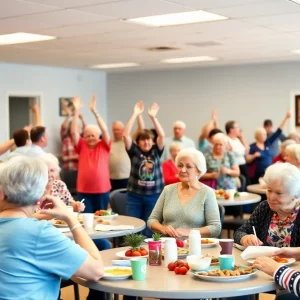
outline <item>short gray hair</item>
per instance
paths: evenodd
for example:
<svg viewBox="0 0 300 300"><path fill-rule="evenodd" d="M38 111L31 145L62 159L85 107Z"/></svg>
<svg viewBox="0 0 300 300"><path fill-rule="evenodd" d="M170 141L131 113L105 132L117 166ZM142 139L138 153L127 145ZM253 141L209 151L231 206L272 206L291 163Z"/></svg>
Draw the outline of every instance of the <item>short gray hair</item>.
<svg viewBox="0 0 300 300"><path fill-rule="evenodd" d="M35 205L36 201L40 199L43 195L48 181L48 169L45 163L42 162L39 158L35 158L22 156L17 156L0 165L0 188L7 198L6 201L20 207Z"/></svg>
<svg viewBox="0 0 300 300"><path fill-rule="evenodd" d="M264 175L263 179L267 184L271 181L275 181L278 180L282 182L282 183L288 191L289 195L293 197L300 198L300 170L295 166L289 163L275 163L266 169L265 175Z"/></svg>
<svg viewBox="0 0 300 300"><path fill-rule="evenodd" d="M59 165L59 161L57 157L50 153L45 153L41 155L38 158L44 162L48 167L50 163L51 164L55 166L56 172L57 177L60 177L59 176L61 169Z"/></svg>
<svg viewBox="0 0 300 300"><path fill-rule="evenodd" d="M225 145L227 141L226 136L224 133L215 133L217 134L213 135L212 140L213 145L215 142L215 141L219 140L217 141L222 141L224 145Z"/></svg>
<svg viewBox="0 0 300 300"><path fill-rule="evenodd" d="M86 130L90 130L96 132L99 136L101 133L101 131L98 125L93 124L89 124L85 126L84 131L85 132Z"/></svg>
<svg viewBox="0 0 300 300"><path fill-rule="evenodd" d="M207 170L206 165L206 161L204 155L199 151L194 148L187 148L180 150L175 160L176 165L178 165L180 160L184 157L187 157L191 159L196 166L201 175L197 178L199 178L205 174Z"/></svg>
<svg viewBox="0 0 300 300"><path fill-rule="evenodd" d="M178 142L174 141L176 142L172 142L169 147L169 151L170 153L172 149L176 147L179 147L181 151L182 147L182 144Z"/></svg>
<svg viewBox="0 0 300 300"><path fill-rule="evenodd" d="M296 144L296 141L292 139L288 139L284 141L283 141L280 146L280 150L283 151L290 145Z"/></svg>
<svg viewBox="0 0 300 300"><path fill-rule="evenodd" d="M289 145L284 149L289 152L293 155L294 155L298 162L300 162L300 144L293 144Z"/></svg>
<svg viewBox="0 0 300 300"><path fill-rule="evenodd" d="M173 128L176 126L180 126L178 127L185 129L186 128L186 124L182 121L178 120L175 122L174 121Z"/></svg>

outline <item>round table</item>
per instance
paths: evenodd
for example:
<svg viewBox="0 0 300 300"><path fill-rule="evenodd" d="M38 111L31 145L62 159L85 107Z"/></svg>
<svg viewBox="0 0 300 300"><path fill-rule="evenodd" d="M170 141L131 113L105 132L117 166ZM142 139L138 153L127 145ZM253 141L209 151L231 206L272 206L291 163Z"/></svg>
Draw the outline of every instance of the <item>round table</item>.
<svg viewBox="0 0 300 300"><path fill-rule="evenodd" d="M254 193L262 194L266 194L267 189L262 187L260 184L251 184L253 185L248 185L247 188L248 191Z"/></svg>
<svg viewBox="0 0 300 300"><path fill-rule="evenodd" d="M222 205L223 206L235 206L240 205L253 204L258 202L261 200L261 196L260 195L246 192L239 192L239 196L232 199L224 200L226 199L217 199L218 204Z"/></svg>
<svg viewBox="0 0 300 300"><path fill-rule="evenodd" d="M119 215L118 215L111 221L111 225L133 225L134 229L127 230L113 231L97 231L93 229L95 228L88 229L86 230L89 235L92 239L102 239L118 237L124 236L129 233L136 233L142 231L146 226L145 222L143 220L136 218L127 216ZM67 232L64 234L70 238L73 238L73 236L70 232Z"/></svg>
<svg viewBox="0 0 300 300"><path fill-rule="evenodd" d="M151 266L147 265L147 273L145 281L135 281L132 279L117 281L100 280L97 282L88 282L81 278L73 277L74 282L89 288L106 292L112 294L119 294L142 297L177 299L221 298L255 294L274 290L278 288L271 277L260 271L250 277L239 281L229 282L213 282L201 280L190 273L186 275L177 275L163 266ZM117 248L103 251L102 250L101 255L105 266L110 266L113 259L117 259L115 253L129 248ZM218 245L214 247L202 249L202 254L209 253L217 257L220 254ZM235 257L237 265L247 265L247 262L243 260L240 256L241 251L234 248L233 253ZM300 262L295 262L296 268L300 266Z"/></svg>

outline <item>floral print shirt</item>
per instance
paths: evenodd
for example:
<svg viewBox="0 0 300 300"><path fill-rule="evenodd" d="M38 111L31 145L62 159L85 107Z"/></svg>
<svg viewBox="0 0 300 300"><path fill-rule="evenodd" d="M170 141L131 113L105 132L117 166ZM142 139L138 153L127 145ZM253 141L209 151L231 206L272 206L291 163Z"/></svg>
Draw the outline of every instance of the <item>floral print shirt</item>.
<svg viewBox="0 0 300 300"><path fill-rule="evenodd" d="M297 217L299 210L299 206L297 206L292 213L291 216L288 221L284 224L280 224L280 220L279 223L272 217L269 227L268 231L267 242L270 246L281 247L290 247L291 236L294 228L294 223Z"/></svg>
<svg viewBox="0 0 300 300"><path fill-rule="evenodd" d="M68 189L66 185L63 181L59 180L54 180L50 193L53 196L57 197L61 200L67 205L70 205L71 202L74 202L73 198Z"/></svg>

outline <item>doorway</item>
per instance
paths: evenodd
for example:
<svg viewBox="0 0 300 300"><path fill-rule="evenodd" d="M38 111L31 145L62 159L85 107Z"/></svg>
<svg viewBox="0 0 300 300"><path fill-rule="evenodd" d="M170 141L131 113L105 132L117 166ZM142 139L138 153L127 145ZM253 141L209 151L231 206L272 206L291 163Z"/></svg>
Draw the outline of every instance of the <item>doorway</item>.
<svg viewBox="0 0 300 300"><path fill-rule="evenodd" d="M33 115L31 109L32 104L37 104L40 108L40 96L16 95L10 94L12 95L8 95L8 107L9 123L8 121L9 128L8 133L9 131L9 138L12 138L13 133L17 130L22 128L27 125L34 124L34 120Z"/></svg>

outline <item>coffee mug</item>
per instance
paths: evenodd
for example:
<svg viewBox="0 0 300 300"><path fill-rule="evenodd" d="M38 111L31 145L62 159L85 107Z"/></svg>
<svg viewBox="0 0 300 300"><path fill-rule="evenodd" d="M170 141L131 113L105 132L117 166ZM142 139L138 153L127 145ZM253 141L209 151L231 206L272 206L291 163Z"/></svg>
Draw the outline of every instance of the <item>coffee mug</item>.
<svg viewBox="0 0 300 300"><path fill-rule="evenodd" d="M234 240L232 239L220 239L219 242L220 249L220 253L221 255L226 254L230 254L231 256L232 252L233 244Z"/></svg>
<svg viewBox="0 0 300 300"><path fill-rule="evenodd" d="M232 255L220 255L219 257L219 261L220 269L223 270L234 270L235 261L235 257Z"/></svg>

